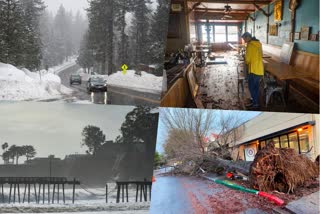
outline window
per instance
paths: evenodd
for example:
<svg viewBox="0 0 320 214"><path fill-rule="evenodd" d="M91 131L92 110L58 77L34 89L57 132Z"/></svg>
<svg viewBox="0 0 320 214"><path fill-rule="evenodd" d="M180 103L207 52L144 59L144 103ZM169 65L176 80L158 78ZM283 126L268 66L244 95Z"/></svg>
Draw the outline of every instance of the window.
<svg viewBox="0 0 320 214"><path fill-rule="evenodd" d="M216 25L214 26L215 28L215 41L213 42L217 43L221 43L226 42L226 26L224 25Z"/></svg>
<svg viewBox="0 0 320 214"><path fill-rule="evenodd" d="M291 148L297 151L299 154L304 153L309 151L309 131L308 127L303 129L299 129L299 131L293 131L286 134L282 134L282 135L267 139L263 139L260 143L259 149L263 148L265 144L267 144L272 141L274 142L276 148Z"/></svg>
<svg viewBox="0 0 320 214"><path fill-rule="evenodd" d="M238 42L238 27L236 26L228 26L228 42Z"/></svg>
<svg viewBox="0 0 320 214"><path fill-rule="evenodd" d="M308 129L304 129L298 133L299 135L300 151L303 152L308 152L309 148L309 144Z"/></svg>
<svg viewBox="0 0 320 214"><path fill-rule="evenodd" d="M202 25L201 28L202 38L202 42L208 42L212 43L213 41L213 34L212 29L213 31L213 26L211 25ZM208 40L208 32L209 34L209 39L211 40Z"/></svg>
<svg viewBox="0 0 320 214"><path fill-rule="evenodd" d="M279 138L277 137L272 139L276 148L280 148L280 145Z"/></svg>
<svg viewBox="0 0 320 214"><path fill-rule="evenodd" d="M297 132L292 132L294 133L291 133L288 135L289 139L289 147L295 149L297 151L299 151L298 141L298 137Z"/></svg>
<svg viewBox="0 0 320 214"><path fill-rule="evenodd" d="M280 136L281 148L288 148L288 136L286 135L282 135L284 136Z"/></svg>

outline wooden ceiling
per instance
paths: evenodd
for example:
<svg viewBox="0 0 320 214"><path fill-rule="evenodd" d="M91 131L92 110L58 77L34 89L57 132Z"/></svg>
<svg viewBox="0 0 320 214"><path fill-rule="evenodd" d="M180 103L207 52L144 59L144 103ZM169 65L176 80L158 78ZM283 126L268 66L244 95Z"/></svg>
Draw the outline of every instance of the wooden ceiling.
<svg viewBox="0 0 320 214"><path fill-rule="evenodd" d="M213 21L222 22L220 21L231 22L242 22L248 18L248 15L256 10L255 4L261 7L268 4L272 2L272 0L214 0L201 0L203 1L195 0L187 0L189 9L190 12L194 12L194 16L195 20L200 22L208 20ZM229 12L225 12L225 6L228 4L233 9Z"/></svg>

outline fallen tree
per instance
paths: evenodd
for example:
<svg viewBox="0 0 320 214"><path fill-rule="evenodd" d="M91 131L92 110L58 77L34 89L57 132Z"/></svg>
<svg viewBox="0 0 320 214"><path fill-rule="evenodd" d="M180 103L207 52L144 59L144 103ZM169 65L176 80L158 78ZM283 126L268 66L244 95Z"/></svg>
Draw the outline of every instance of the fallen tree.
<svg viewBox="0 0 320 214"><path fill-rule="evenodd" d="M294 149L286 148L275 148L274 144L273 142L269 142L266 147L258 151L252 164L250 168L250 182L252 187L261 191L271 191L275 190L288 193L293 193L295 189L299 186L303 185L306 181L317 178L319 175L319 169L316 163L313 162L303 155L298 154Z"/></svg>

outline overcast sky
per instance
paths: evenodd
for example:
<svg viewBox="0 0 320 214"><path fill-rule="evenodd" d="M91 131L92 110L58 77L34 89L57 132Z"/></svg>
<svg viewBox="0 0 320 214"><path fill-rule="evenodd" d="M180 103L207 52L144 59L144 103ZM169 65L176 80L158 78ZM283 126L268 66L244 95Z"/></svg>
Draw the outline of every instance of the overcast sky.
<svg viewBox="0 0 320 214"><path fill-rule="evenodd" d="M61 4L62 4L67 11L71 10L75 13L74 14L78 11L80 11L84 16L86 13L85 9L88 8L89 4L88 5L88 0L43 0L48 10L53 12L55 14L59 8ZM155 10L158 4L157 5L157 0L151 0L152 4L150 6L151 9ZM120 0L115 0L118 1Z"/></svg>
<svg viewBox="0 0 320 214"><path fill-rule="evenodd" d="M62 4L67 11L68 11L72 10L75 15L77 11L80 11L84 16L86 13L85 9L88 8L88 1L86 0L43 0L48 10L53 12L55 14L59 8L61 4Z"/></svg>
<svg viewBox="0 0 320 214"><path fill-rule="evenodd" d="M119 130L125 119L126 114L131 111L134 107L130 106L115 106L93 105L67 104L44 103L22 102L16 103L0 103L0 145L7 141L11 145L33 145L37 152L37 157L46 157L51 154L53 154L58 157L63 158L68 154L85 153L86 147L80 147L80 143L82 138L81 133L84 127L88 125L94 125L100 127L106 136L106 140L114 140L120 134ZM2 150L0 146L0 154L2 154ZM1 157L0 163L3 162Z"/></svg>

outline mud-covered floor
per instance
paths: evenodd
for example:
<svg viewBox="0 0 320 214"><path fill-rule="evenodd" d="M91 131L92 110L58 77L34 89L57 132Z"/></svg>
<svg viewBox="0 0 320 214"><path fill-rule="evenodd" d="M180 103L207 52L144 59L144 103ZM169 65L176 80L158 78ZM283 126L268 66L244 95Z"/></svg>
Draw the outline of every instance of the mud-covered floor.
<svg viewBox="0 0 320 214"><path fill-rule="evenodd" d="M248 110L245 106L250 98L247 81L244 82L244 93L241 88L238 88L238 71L243 70L242 66L243 62L239 60L238 55L236 51L229 51L225 52L218 52L213 54L224 57L227 64L221 64L207 65L206 67L197 69L196 74L199 85L199 90L198 94L205 108L210 109L244 110ZM265 103L265 96L263 92L263 86L261 83L260 96L260 111L292 112L311 113L319 113L319 106L313 104L298 94L291 90L290 90L288 99L285 106L279 94L275 94L273 95L267 107ZM240 69L237 69L238 65Z"/></svg>

